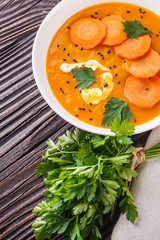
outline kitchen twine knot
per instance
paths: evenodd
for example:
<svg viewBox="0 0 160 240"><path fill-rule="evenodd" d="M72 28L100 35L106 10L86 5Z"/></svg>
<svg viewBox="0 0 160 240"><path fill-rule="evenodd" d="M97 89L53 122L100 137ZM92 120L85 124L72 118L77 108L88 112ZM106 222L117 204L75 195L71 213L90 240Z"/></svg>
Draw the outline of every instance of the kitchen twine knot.
<svg viewBox="0 0 160 240"><path fill-rule="evenodd" d="M142 147L138 147L140 148L136 148L134 152L131 154L133 154L133 158L131 168L133 170L140 164L144 162L145 162L145 154Z"/></svg>
<svg viewBox="0 0 160 240"><path fill-rule="evenodd" d="M133 154L133 158L131 168L131 170L133 170L140 164L144 162L145 162L145 154L142 147L138 147L140 148L135 148L135 151L131 154ZM133 178L129 179L128 178L128 182L130 182L131 184L132 179ZM130 188L130 183L129 186Z"/></svg>

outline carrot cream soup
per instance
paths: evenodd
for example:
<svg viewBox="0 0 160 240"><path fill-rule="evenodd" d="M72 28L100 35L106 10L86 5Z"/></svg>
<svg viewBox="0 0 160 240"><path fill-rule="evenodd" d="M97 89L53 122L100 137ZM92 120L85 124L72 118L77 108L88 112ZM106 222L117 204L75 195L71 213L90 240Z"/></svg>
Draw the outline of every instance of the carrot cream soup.
<svg viewBox="0 0 160 240"><path fill-rule="evenodd" d="M53 93L60 104L72 115L80 120L93 126L102 127L101 123L107 102L113 97L127 102L130 109L133 114L132 122L137 126L145 123L157 117L160 113L160 21L160 17L147 9L132 4L122 3L106 3L95 5L83 10L72 16L62 25L53 38L49 46L46 63L46 68L48 80ZM123 32L124 26L121 22L130 23L129 29L125 26L128 32L141 23L148 31L139 37L133 36L127 37L127 33ZM94 27L91 26L88 33L88 26L90 26L90 18L94 25L94 21L98 31L93 39L87 40L87 33L94 36ZM88 82L82 83L85 74L89 78ZM85 39L80 38L79 33L85 34ZM79 80L76 79L79 73ZM118 24L114 26L114 21ZM80 29L81 25L84 28Z"/></svg>

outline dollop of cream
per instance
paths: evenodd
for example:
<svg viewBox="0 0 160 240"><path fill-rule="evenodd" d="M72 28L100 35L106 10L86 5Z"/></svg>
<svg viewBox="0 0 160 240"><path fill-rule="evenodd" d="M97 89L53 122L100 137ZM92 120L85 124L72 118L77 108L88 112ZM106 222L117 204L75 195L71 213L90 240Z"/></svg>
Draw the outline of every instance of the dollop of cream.
<svg viewBox="0 0 160 240"><path fill-rule="evenodd" d="M87 88L83 90L82 91L82 97L87 104L93 103L91 104L97 104L104 100L109 96L111 91L112 91L113 85L113 77L109 69L109 68L106 67L100 64L98 61L94 60L88 60L90 61L79 63L70 64L68 63L63 63L60 68L62 71L67 73L71 72L73 68L79 67L79 68L83 66L92 68L93 72L94 71L98 68L105 72L101 76L102 81L101 82L102 90L99 88Z"/></svg>

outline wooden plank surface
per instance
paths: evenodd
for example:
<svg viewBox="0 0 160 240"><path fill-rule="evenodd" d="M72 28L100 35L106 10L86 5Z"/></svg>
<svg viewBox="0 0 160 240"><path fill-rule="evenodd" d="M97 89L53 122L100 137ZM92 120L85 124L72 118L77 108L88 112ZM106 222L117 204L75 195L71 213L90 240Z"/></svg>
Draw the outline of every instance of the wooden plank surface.
<svg viewBox="0 0 160 240"><path fill-rule="evenodd" d="M46 140L51 136L54 140L68 129L74 128L54 113L43 99L38 90L33 76L31 58L32 47L36 32L42 21L47 14L60 0L0 0L0 53L1 72L0 95L1 110L0 115L0 137L1 141L0 162L0 239L9 240L28 240L35 239L31 225L35 217L32 210L35 205L43 199L43 192L45 188L42 182L42 178L35 174L36 165L42 161L41 155L46 149ZM103 239L109 240L114 225L119 214L118 209L115 216L112 220L105 219L105 225L103 229ZM144 145L149 133L149 132L134 136L135 145ZM58 236L53 239L61 239Z"/></svg>

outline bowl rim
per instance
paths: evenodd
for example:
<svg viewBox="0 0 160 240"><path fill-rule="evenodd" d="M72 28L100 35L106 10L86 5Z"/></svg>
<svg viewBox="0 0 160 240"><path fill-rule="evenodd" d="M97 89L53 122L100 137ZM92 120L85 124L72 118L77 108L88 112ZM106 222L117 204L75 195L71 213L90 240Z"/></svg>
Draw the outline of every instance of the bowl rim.
<svg viewBox="0 0 160 240"><path fill-rule="evenodd" d="M46 27L48 23L48 20L53 17L56 13L56 12L60 11L62 7L66 4L68 4L68 1L74 1L72 0L63 0L57 4L46 16L42 22L37 32L36 36L34 40L32 51L32 67L35 80L39 90L41 94L50 107L62 118L74 126L84 130L88 132L91 132L96 134L105 135L114 135L111 131L110 129L106 129L101 127L96 127L92 125L83 122L76 118L63 108L55 97L53 93L54 98L53 98L57 105L53 104L53 102L48 98L48 94L46 92L39 79L37 62L37 53L38 49L37 49L40 43L40 40L43 36L43 31ZM158 116L152 120L144 124L135 127L135 131L134 134L138 134L143 132L148 131L160 125L160 115ZM128 0L122 0L118 1L114 0L115 1L112 0L107 2L131 2ZM90 4L90 6L95 5L97 4ZM83 9L79 9L80 12ZM46 62L46 57L45 59L45 64ZM46 69L46 64L45 66L45 71ZM82 2L85 0L81 0ZM99 4L101 3L103 2L99 2ZM75 14L75 13L71 15L71 16ZM54 32L57 32L58 28L57 30ZM82 8L85 9L86 7ZM47 81L48 83L48 78Z"/></svg>

